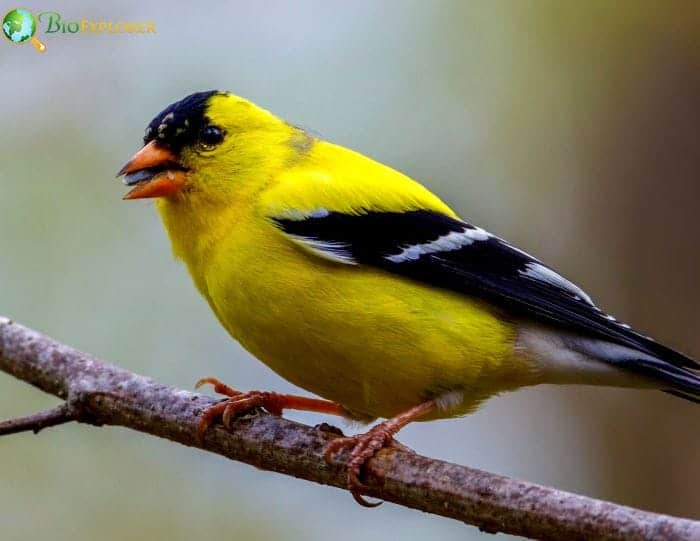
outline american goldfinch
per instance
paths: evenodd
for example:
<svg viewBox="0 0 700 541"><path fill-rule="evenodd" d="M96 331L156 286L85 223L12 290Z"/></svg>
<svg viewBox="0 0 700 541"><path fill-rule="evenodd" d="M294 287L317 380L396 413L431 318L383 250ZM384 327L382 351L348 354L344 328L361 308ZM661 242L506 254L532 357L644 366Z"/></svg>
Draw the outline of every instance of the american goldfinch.
<svg viewBox="0 0 700 541"><path fill-rule="evenodd" d="M461 416L474 410L484 399L501 392L543 383L604 385L659 389L696 402L700 401L699 363L635 331L599 309L585 292L536 258L463 219L421 184L390 168L353 151L322 140L242 98L223 91L194 93L162 110L145 129L144 145L118 173L131 189L124 199L154 198L176 256L185 262L194 282L225 329L250 352L284 378L324 399L257 391L239 392L210 377L202 380L230 398L204 412L200 435L220 416L227 427L234 414L259 406L277 415L290 407L366 420L387 418L362 435L333 440L326 457L343 447L352 448L348 471L349 488L361 503L360 467L383 447L392 444L395 433L411 421Z"/></svg>

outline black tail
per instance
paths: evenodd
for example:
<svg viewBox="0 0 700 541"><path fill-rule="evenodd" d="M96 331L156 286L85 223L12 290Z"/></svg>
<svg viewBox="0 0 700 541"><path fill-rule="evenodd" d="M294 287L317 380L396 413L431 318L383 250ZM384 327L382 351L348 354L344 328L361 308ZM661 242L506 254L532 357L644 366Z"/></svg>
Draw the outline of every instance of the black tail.
<svg viewBox="0 0 700 541"><path fill-rule="evenodd" d="M569 343L569 347L580 352L641 377L655 385L658 389L673 395L700 404L700 363L691 358L657 343L660 352L669 354L669 356L653 354L651 352L636 350L625 345L581 338Z"/></svg>
<svg viewBox="0 0 700 541"><path fill-rule="evenodd" d="M659 359L646 358L641 359L618 360L614 364L628 370L655 381L659 382L659 388L665 392L696 403L700 403L700 376L697 371L671 364Z"/></svg>

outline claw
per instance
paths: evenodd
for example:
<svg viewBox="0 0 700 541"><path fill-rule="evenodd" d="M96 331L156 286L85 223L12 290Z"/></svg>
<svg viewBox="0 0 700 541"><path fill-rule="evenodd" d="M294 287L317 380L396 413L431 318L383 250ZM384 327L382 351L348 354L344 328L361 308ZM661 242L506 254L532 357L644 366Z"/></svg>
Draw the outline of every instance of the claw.
<svg viewBox="0 0 700 541"><path fill-rule="evenodd" d="M197 437L200 444L204 441L204 437L206 432L216 418L220 416L224 411L226 406L226 402L221 402L214 405L205 410L200 420L197 431Z"/></svg>
<svg viewBox="0 0 700 541"><path fill-rule="evenodd" d="M331 464L333 461L333 455L345 447L349 447L354 446L357 440L357 436L346 437L344 436L342 437L334 438L327 446L324 453L324 458L327 463Z"/></svg>
<svg viewBox="0 0 700 541"><path fill-rule="evenodd" d="M344 416L346 412L339 404L325 400L271 392L259 391L241 392L212 377L201 378L196 384L195 389L208 384L213 386L215 392L226 396L229 398L206 409L201 417L197 432L200 443L202 442L206 431L217 418L221 417L225 427L230 429L232 421L236 416L248 410L261 407L274 415L281 415L284 409L296 409Z"/></svg>
<svg viewBox="0 0 700 541"><path fill-rule="evenodd" d="M212 385L216 393L231 397L237 396L245 393L243 393L234 389L223 383L219 380L215 378L211 377L206 377L197 381L195 385L195 389L199 389L201 387L205 385Z"/></svg>
<svg viewBox="0 0 700 541"><path fill-rule="evenodd" d="M369 488L360 479L362 464L348 464L348 487L355 501L360 505L364 507L371 508L377 507L383 503L383 501L371 502L364 497L360 492L360 490L364 491Z"/></svg>
<svg viewBox="0 0 700 541"><path fill-rule="evenodd" d="M225 407L223 411L222 418L222 423L226 429L231 430L231 420L233 416L232 407L232 403L228 402Z"/></svg>
<svg viewBox="0 0 700 541"><path fill-rule="evenodd" d="M431 400L404 412L375 426L364 434L348 437L339 437L332 440L325 449L324 456L327 463L332 463L334 454L346 447L353 447L346 466L347 486L356 502L365 507L376 507L383 502L371 502L365 499L360 492L367 491L368 487L360 479L362 468L382 449L388 447L395 447L403 450L412 451L396 441L393 435L407 424L434 410L436 403Z"/></svg>
<svg viewBox="0 0 700 541"><path fill-rule="evenodd" d="M347 482L348 488L356 502L364 507L373 508L379 506L383 502L369 502L360 492L368 488L360 479L362 467L382 449L393 444L393 438L381 425L377 426L365 434L354 436L336 438L329 443L324 453L324 457L328 464L332 462L334 454L346 447L352 447L350 458L347 464Z"/></svg>
<svg viewBox="0 0 700 541"><path fill-rule="evenodd" d="M360 505L367 508L375 508L379 506L384 502L381 501L371 502L368 500L361 494L355 491L351 490L351 494L356 502Z"/></svg>
<svg viewBox="0 0 700 541"><path fill-rule="evenodd" d="M212 380L213 378L206 377L206 378L199 379L195 384L193 388L198 389L200 388L206 384L213 384Z"/></svg>
<svg viewBox="0 0 700 541"><path fill-rule="evenodd" d="M258 407L264 407L264 401L261 395L250 393L249 397L233 398L226 402L226 406L223 412L222 419L224 426L228 429L230 429L232 419L240 413Z"/></svg>

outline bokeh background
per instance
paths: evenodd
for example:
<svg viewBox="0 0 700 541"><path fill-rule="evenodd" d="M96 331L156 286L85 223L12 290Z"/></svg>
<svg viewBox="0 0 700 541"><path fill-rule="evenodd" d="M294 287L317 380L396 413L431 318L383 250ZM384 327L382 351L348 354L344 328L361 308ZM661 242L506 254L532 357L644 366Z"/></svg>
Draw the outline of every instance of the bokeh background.
<svg viewBox="0 0 700 541"><path fill-rule="evenodd" d="M232 90L329 139L358 150L422 180L468 219L536 254L590 291L599 303L620 318L690 354L700 357L700 147L700 12L696 2L468 2L464 1L236 2L177 7L166 2L25 2L30 11L58 10L65 20L139 20L156 22L157 36L39 34L49 48L45 54L0 40L0 312L87 351L167 383L188 388L201 376L213 374L241 388L295 390L242 350L222 330L172 254L151 202L121 202L125 190L113 175L138 146L145 126L161 108L193 91L215 88ZM472 527L387 504L371 512L356 506L345 492L280 476L123 429L65 426L36 435L24 434L0 439L0 535L3 540L181 539L210 538L290 539L476 539L485 536ZM469 418L409 426L400 439L427 455L646 509L700 519L700 408L660 393L576 387L538 387L494 399ZM58 401L0 373L0 417L23 415ZM313 424L326 419L312 415L289 415Z"/></svg>

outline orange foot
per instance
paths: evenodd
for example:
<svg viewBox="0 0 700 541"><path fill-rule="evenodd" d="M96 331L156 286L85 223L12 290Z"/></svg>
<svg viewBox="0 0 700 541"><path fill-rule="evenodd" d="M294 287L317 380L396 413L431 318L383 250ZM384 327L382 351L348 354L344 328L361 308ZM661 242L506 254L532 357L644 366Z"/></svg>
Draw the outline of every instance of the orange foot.
<svg viewBox="0 0 700 541"><path fill-rule="evenodd" d="M407 424L433 411L437 406L435 401L431 400L408 410L375 426L366 433L349 437L340 437L333 440L325 450L325 460L330 463L334 454L344 448L352 448L347 465L347 485L356 502L364 507L377 507L381 502L372 503L366 500L359 492L368 488L360 481L360 476L363 466L383 448L392 447L406 448L394 439L394 435Z"/></svg>
<svg viewBox="0 0 700 541"><path fill-rule="evenodd" d="M204 410L197 430L199 440L203 441L206 431L217 418L221 417L225 427L230 429L231 420L240 414L255 408L262 407L270 413L279 416L286 409L305 410L342 416L346 416L347 412L340 405L330 401L293 395L262 391L256 391L242 392L232 388L214 378L208 377L200 380L196 383L195 389L207 384L213 385L215 392L230 397Z"/></svg>

